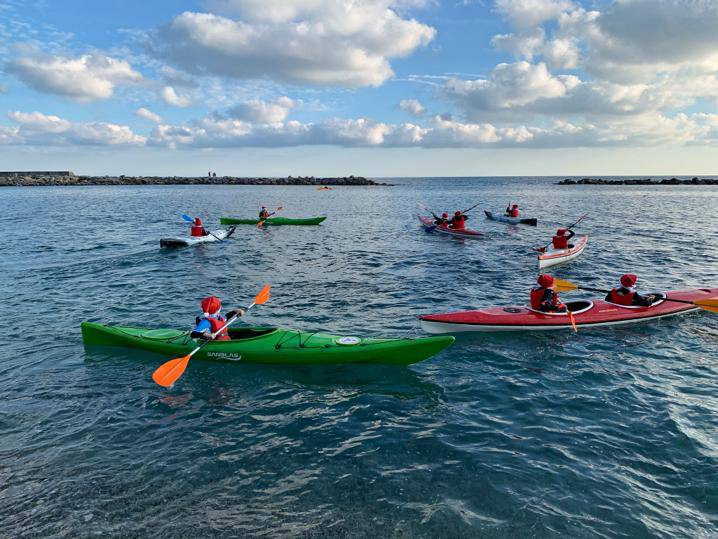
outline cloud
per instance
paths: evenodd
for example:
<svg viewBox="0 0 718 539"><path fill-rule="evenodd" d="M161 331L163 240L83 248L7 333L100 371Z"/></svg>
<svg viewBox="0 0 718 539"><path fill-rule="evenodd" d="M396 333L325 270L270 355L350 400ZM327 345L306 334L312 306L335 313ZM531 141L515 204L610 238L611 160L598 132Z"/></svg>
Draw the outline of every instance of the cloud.
<svg viewBox="0 0 718 539"><path fill-rule="evenodd" d="M164 86L161 91L160 94L165 103L171 106L182 108L188 107L193 103L190 97L180 94L178 94L172 86Z"/></svg>
<svg viewBox="0 0 718 539"><path fill-rule="evenodd" d="M36 49L21 48L19 56L8 63L5 69L27 85L39 91L73 98L79 101L87 101L111 98L116 85L133 83L142 79L141 75L132 69L128 62L97 53L84 55L75 58L40 54Z"/></svg>
<svg viewBox="0 0 718 539"><path fill-rule="evenodd" d="M199 87L198 81L193 78L188 74L169 66L162 66L159 71L165 84L166 85L174 87L187 88L194 89Z"/></svg>
<svg viewBox="0 0 718 539"><path fill-rule="evenodd" d="M484 112L521 107L542 99L552 99L564 97L568 91L581 83L577 77L569 75L556 77L550 74L545 64L541 63L535 65L524 61L511 64L499 64L492 71L487 79L468 80L454 79L448 80L444 87L447 96L456 103L473 119L479 119Z"/></svg>
<svg viewBox="0 0 718 539"><path fill-rule="evenodd" d="M147 120L153 123L158 123L156 124L162 123L162 118L158 114L154 113L148 109L143 107L139 107L135 112L135 115L142 118Z"/></svg>
<svg viewBox="0 0 718 539"><path fill-rule="evenodd" d="M392 9L390 1L368 0L349 2L337 2L333 0L295 1L240 1L223 3L226 8L242 15L237 20L210 13L184 12L168 24L149 34L147 47L152 54L193 74L205 74L242 79L268 78L284 82L345 87L378 86L393 75L389 59L406 56L430 42L435 36L434 29L413 19L403 18Z"/></svg>
<svg viewBox="0 0 718 539"><path fill-rule="evenodd" d="M528 28L536 26L546 21L556 18L564 12L574 8L574 4L568 0L496 0L494 8L497 12L503 16L513 25L519 28Z"/></svg>
<svg viewBox="0 0 718 539"><path fill-rule="evenodd" d="M400 101L399 108L404 111L415 117L419 117L423 116L426 111L425 107L417 100L413 99L405 99Z"/></svg>
<svg viewBox="0 0 718 539"><path fill-rule="evenodd" d="M49 146L89 145L98 146L143 146L146 142L146 137L134 134L129 127L105 122L74 123L53 115L48 115L38 112L27 113L18 111L11 111L7 116L18 125L10 128L4 128L4 135L0 133L0 142L7 144Z"/></svg>
<svg viewBox="0 0 718 539"><path fill-rule="evenodd" d="M288 97L284 96L278 98L271 103L259 100L253 100L239 104L230 109L227 114L233 118L258 123L278 123L284 121L295 106L294 101Z"/></svg>

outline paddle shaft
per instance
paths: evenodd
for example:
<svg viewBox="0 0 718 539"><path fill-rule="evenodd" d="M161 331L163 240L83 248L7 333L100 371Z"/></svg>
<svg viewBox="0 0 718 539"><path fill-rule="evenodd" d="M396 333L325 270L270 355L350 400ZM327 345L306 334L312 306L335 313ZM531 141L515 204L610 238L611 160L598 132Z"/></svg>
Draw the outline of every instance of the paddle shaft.
<svg viewBox="0 0 718 539"><path fill-rule="evenodd" d="M611 291L606 290L588 287L581 286L577 286L577 289L583 290L603 293L607 294ZM665 297L664 300L673 302L693 305L694 303L693 301L676 299Z"/></svg>

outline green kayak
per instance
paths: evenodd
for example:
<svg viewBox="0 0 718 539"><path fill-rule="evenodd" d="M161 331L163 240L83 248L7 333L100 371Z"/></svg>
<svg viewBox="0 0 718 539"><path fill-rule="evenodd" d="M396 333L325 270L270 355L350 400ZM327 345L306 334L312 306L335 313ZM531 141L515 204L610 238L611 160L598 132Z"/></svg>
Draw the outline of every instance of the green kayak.
<svg viewBox="0 0 718 539"><path fill-rule="evenodd" d="M264 225L272 225L276 226L285 225L318 225L326 219L325 215L320 217L302 218L272 217L264 220ZM241 219L226 217L220 217L220 224L229 224L238 225L242 224L251 225L255 225L260 221L257 219Z"/></svg>
<svg viewBox="0 0 718 539"><path fill-rule="evenodd" d="M422 361L436 354L454 342L454 336L436 336L412 339L387 339L344 337L329 334L304 332L274 327L245 327L229 330L232 340L210 342L193 357L210 360L251 363L306 365L364 363L377 363L397 365L408 365ZM190 339L189 332L173 329L147 329L111 326L83 321L81 325L84 345L92 345L137 348L163 355L167 359L183 356L193 350L202 341Z"/></svg>

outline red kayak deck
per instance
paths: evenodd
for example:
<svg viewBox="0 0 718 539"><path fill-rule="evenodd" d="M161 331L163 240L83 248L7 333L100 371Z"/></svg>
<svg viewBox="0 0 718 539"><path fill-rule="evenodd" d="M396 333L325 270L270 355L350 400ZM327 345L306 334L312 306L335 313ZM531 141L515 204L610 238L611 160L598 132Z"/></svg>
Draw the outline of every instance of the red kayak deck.
<svg viewBox="0 0 718 539"><path fill-rule="evenodd" d="M493 307L476 310L424 315L419 316L423 330L432 333L481 332L526 331L571 329L571 323L567 314L537 312L524 306L510 306L508 307ZM627 324L677 315L697 310L699 308L688 304L659 300L649 307L626 307L607 302L601 299L589 301L585 300L566 302L572 312L577 326L592 327ZM666 292L665 297L690 301L702 300L718 297L718 288L703 288L688 290Z"/></svg>
<svg viewBox="0 0 718 539"><path fill-rule="evenodd" d="M434 231L456 237L469 238L475 239L481 237L482 233L474 230L468 229L457 230L444 226L439 226L434 224L434 219L419 215L419 219L425 227L435 227Z"/></svg>

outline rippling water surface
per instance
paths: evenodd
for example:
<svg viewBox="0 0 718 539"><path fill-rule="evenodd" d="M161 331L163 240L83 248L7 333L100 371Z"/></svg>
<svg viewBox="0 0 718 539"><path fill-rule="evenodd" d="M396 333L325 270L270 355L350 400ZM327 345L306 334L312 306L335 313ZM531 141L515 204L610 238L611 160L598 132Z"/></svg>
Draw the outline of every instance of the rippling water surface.
<svg viewBox="0 0 718 539"><path fill-rule="evenodd" d="M564 333L461 336L454 345L432 359L409 368L381 366L283 367L194 362L172 391L155 387L149 376L164 357L121 349L84 350L78 325L84 320L148 327L190 327L203 295L220 294L226 306L247 304L265 281L272 283L272 300L252 311L251 322L366 336L420 336L416 314L524 301L538 271L532 247L547 242L556 224L569 224L586 210L591 214L578 230L592 235L584 256L554 274L590 286L607 287L624 271L638 272L645 290L718 286L718 189L709 187L557 187L553 178L395 180L402 185L384 188L343 188L322 192L309 187L182 186L1 189L5 243L0 266L6 337L0 365L0 536L223 536L555 537L714 536L718 522L718 316L703 312L642 325ZM239 228L231 241L177 250L159 250L159 237L186 234L180 213L200 214L213 225L221 215L250 216L260 204L284 207L285 216L328 215L320 227ZM487 233L483 240L462 242L422 232L416 219L418 201L446 211L481 203L469 224ZM502 209L511 200L541 220L536 229L484 221L481 208Z"/></svg>

